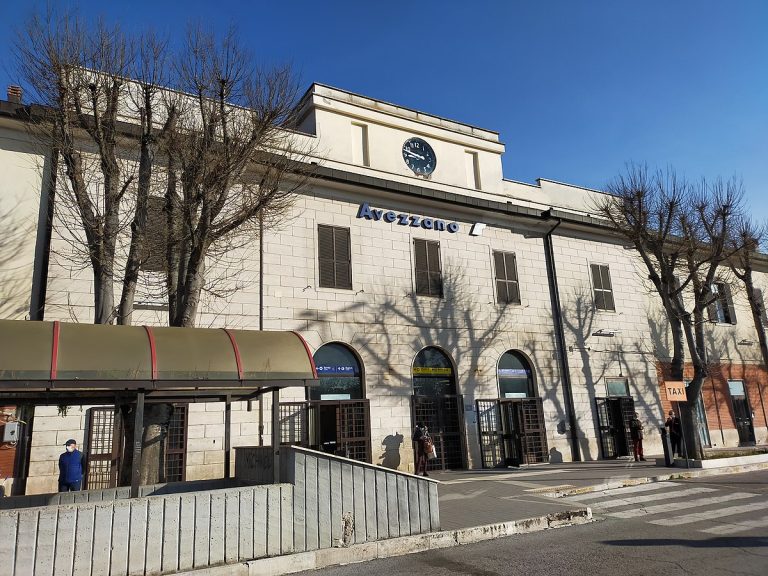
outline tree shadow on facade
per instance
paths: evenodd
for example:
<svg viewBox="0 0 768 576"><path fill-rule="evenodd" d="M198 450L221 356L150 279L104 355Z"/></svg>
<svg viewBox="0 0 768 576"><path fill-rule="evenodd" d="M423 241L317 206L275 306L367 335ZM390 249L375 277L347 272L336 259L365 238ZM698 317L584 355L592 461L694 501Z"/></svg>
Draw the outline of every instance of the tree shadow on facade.
<svg viewBox="0 0 768 576"><path fill-rule="evenodd" d="M23 260L18 259L20 254L24 254L30 242L30 238L34 238L34 225L26 225L13 218L11 211L0 211L0 264L0 271L3 279L0 283L0 318L7 319L23 319L29 312L30 278L24 273Z"/></svg>
<svg viewBox="0 0 768 576"><path fill-rule="evenodd" d="M502 351L496 356L513 347L512 342L525 342L526 338L511 330L515 316L523 307L480 302L487 297L478 292L459 266L448 265L442 271L442 297L418 296L413 289L405 289L402 297L390 286L380 285L364 296L364 300L352 303L338 312L337 316L355 318L360 325L345 335L344 341L358 352L364 364L368 390L375 389L377 397L391 396L400 398L400 407L407 407L413 394L413 362L419 352L426 347L435 347L443 351L451 361L458 394L473 400L479 392L492 397L498 396L498 388L489 384L491 379L495 380L498 357L491 358L497 349ZM336 340L331 319L323 319L321 313L312 311L306 314L308 331L317 331L325 342ZM386 465L400 459L399 446L404 443L399 432L384 438L382 453L373 455ZM523 349L536 362L541 355L535 345ZM470 443L475 441L476 430L471 427L464 434ZM530 343L537 342L532 336ZM551 342L551 333L546 336Z"/></svg>
<svg viewBox="0 0 768 576"><path fill-rule="evenodd" d="M653 358L654 351L645 348L642 340L630 340L627 347L620 333L602 332L603 326L596 325L597 317L592 296L586 287L576 288L571 298L563 298L562 311L563 327L568 347L565 353L578 360L578 369L571 360L571 373L580 370L587 397L592 425L592 431L599 447L601 434L596 398L609 396L607 380L613 378L626 380L629 393L633 400L641 400L635 406L636 410L648 414L656 412L661 400L656 377L655 362L653 370L647 367L648 361L632 363L630 357ZM599 458L600 454L592 454L586 431L582 430L579 440L584 458L588 460ZM655 326L649 314L652 335L660 333L659 327ZM647 366L643 374L634 368L639 363ZM587 419L581 416L580 422L586 423ZM652 344L657 338L652 336Z"/></svg>

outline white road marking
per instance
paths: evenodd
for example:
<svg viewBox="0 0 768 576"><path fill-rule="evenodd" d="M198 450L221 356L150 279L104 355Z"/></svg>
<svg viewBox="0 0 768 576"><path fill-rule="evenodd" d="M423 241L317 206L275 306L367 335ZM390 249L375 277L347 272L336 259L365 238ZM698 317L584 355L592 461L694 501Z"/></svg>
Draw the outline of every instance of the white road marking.
<svg viewBox="0 0 768 576"><path fill-rule="evenodd" d="M702 532L719 535L730 534L745 531L754 528L759 528L768 527L768 515L757 519L742 521L719 525L712 528L702 530Z"/></svg>
<svg viewBox="0 0 768 576"><path fill-rule="evenodd" d="M538 471L510 473L494 475L480 476L476 477L460 478L453 480L442 481L442 484L459 484L480 481L494 481L513 480L525 477L552 475L567 472L564 470L540 470Z"/></svg>
<svg viewBox="0 0 768 576"><path fill-rule="evenodd" d="M713 488L699 487L667 492L659 494L650 494L642 496L623 498L618 498L614 500L610 500L603 502L591 502L590 505L600 509L614 508L634 504L664 500L668 500L691 495L717 491Z"/></svg>
<svg viewBox="0 0 768 576"><path fill-rule="evenodd" d="M602 491L571 496L567 496L568 499L577 500L577 501L604 498L608 496L618 495L639 492L651 491L664 489L671 486L676 486L680 483L670 482L659 482L655 483L649 483Z"/></svg>
<svg viewBox="0 0 768 576"><path fill-rule="evenodd" d="M761 502L710 510L710 511L689 514L672 518L649 521L651 524L662 525L675 526L708 520L717 519L724 517L768 508L768 501ZM761 495L753 494L751 496L758 497Z"/></svg>
<svg viewBox="0 0 768 576"><path fill-rule="evenodd" d="M673 503L669 503L646 507L620 512L612 513L608 513L607 516L624 519L663 513L691 508L695 507L708 506L725 502L756 497L756 494L746 493L732 493L719 496L696 499Z"/></svg>

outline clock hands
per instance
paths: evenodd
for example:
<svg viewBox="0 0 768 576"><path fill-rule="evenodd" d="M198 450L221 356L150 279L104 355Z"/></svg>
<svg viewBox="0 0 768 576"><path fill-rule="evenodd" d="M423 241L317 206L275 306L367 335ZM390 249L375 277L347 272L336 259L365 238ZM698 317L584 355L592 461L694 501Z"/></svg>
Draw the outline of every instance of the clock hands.
<svg viewBox="0 0 768 576"><path fill-rule="evenodd" d="M436 162L435 152L427 142L420 138L412 137L405 141L402 146L402 156L407 166L418 176L426 176L430 174L434 171Z"/></svg>
<svg viewBox="0 0 768 576"><path fill-rule="evenodd" d="M422 160L425 160L425 157L421 155L415 153L409 150L404 150L404 153L408 154L410 156L418 158Z"/></svg>

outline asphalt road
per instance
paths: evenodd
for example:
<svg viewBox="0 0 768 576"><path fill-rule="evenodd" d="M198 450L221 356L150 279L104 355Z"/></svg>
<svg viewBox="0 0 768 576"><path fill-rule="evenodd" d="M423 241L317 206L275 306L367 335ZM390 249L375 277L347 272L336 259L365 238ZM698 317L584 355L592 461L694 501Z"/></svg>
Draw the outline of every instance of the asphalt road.
<svg viewBox="0 0 768 576"><path fill-rule="evenodd" d="M768 470L750 473L662 483L616 490L579 497L573 501L591 506L598 520L591 524L505 538L481 543L316 571L310 574L339 575L374 574L424 576L457 574L482 576L503 575L586 575L590 576L671 575L768 575Z"/></svg>

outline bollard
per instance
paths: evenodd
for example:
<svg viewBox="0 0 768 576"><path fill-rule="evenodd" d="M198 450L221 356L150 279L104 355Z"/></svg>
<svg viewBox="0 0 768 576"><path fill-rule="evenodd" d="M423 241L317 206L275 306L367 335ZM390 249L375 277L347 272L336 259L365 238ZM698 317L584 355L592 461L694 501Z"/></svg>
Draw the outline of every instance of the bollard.
<svg viewBox="0 0 768 576"><path fill-rule="evenodd" d="M664 454L665 466L670 467L674 467L674 461L673 457L671 444L670 439L665 426L660 426L659 430L661 437Z"/></svg>

